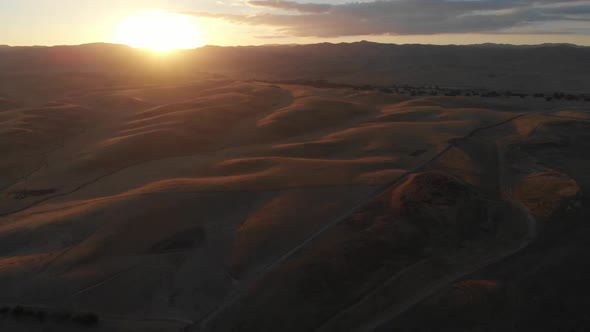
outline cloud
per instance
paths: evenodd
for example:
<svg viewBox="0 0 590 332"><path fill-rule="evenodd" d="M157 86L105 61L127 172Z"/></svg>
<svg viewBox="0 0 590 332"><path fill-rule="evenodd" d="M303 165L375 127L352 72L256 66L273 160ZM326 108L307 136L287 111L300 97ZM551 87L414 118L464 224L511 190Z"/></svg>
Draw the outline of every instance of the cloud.
<svg viewBox="0 0 590 332"><path fill-rule="evenodd" d="M283 0L252 0L247 3L263 10L253 15L202 13L183 13L221 19L241 24L271 26L288 35L302 37L335 37L365 35L424 35L454 33L510 33L510 31L525 28L535 34L535 27L541 26L545 23L560 22L566 23L571 22L590 22L590 1L560 0L399 0L360 2L354 2L342 4L318 3L305 3ZM588 27L584 34L590 34L590 23Z"/></svg>
<svg viewBox="0 0 590 332"><path fill-rule="evenodd" d="M258 0L254 1L249 1L248 3L253 6L260 7L283 10L290 11L296 11L304 13L326 13L332 8L332 4L303 3L299 3L294 1L268 0Z"/></svg>

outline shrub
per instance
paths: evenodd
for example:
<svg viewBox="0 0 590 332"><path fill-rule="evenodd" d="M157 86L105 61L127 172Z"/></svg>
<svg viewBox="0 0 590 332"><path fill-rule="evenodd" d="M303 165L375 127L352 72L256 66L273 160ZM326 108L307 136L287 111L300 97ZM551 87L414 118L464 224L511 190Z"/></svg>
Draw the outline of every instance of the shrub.
<svg viewBox="0 0 590 332"><path fill-rule="evenodd" d="M36 315L35 310L31 309L33 308L23 307L22 314L23 316L27 316L31 317Z"/></svg>
<svg viewBox="0 0 590 332"><path fill-rule="evenodd" d="M12 309L12 315L17 316L21 316L23 314L24 310L24 308L22 306L18 305Z"/></svg>
<svg viewBox="0 0 590 332"><path fill-rule="evenodd" d="M490 91L486 93L482 93L481 97L490 97L494 98L496 97L500 97L500 94L498 92L494 91Z"/></svg>

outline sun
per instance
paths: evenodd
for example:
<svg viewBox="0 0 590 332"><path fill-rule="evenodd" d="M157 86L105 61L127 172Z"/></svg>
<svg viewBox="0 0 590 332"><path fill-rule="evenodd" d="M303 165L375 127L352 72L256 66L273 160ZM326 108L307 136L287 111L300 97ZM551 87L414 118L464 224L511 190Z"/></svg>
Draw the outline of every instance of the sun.
<svg viewBox="0 0 590 332"><path fill-rule="evenodd" d="M188 49L203 46L202 37L194 18L184 15L177 14L156 10L143 11L129 17L122 22L116 34L115 39L117 43L125 44L137 48L143 48L163 52L178 49Z"/></svg>

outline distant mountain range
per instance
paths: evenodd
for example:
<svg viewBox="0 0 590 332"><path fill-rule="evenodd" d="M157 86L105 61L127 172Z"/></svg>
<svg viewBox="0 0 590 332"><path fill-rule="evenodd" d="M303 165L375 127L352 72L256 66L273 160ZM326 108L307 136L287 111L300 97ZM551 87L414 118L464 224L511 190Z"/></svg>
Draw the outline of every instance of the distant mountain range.
<svg viewBox="0 0 590 332"><path fill-rule="evenodd" d="M153 60L165 63L168 70L186 75L197 72L209 72L239 79L284 80L300 79L315 80L319 79L341 83L385 86L395 84L461 86L475 86L496 89L511 89L543 91L561 91L590 92L590 48L569 44L516 45L493 44L467 45L406 45L384 44L362 41L363 42L332 44L247 46L231 47L207 46L198 49L182 51L155 60L144 52L126 46L109 44L91 44L76 46L36 47L0 47L0 69L5 75L16 69L22 74L24 68L31 72L81 71L114 75L126 72L140 73L154 70Z"/></svg>

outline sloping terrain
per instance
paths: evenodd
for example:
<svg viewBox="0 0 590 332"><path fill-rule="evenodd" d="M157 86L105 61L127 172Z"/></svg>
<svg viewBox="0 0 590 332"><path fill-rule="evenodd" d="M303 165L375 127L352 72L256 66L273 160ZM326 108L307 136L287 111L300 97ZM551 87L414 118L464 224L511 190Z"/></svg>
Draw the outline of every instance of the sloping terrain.
<svg viewBox="0 0 590 332"><path fill-rule="evenodd" d="M214 73L241 80L323 80L345 84L386 86L395 85L467 87L479 87L500 90L519 90L550 93L559 92L588 92L590 88L587 78L590 74L590 48L564 44L524 46L500 45L406 45L382 44L363 41L354 43L298 45L282 45L227 47L208 46L176 53L164 58L147 56L141 51L120 45L92 44L75 47L68 46L50 47L7 47L0 51L0 70L5 76L13 78L9 84L0 83L0 90L22 97L23 88L28 89L27 98L55 98L62 90L78 91L102 85L128 84L130 80L137 84L151 84L155 77L190 77L199 72ZM38 77L56 77L60 79L48 86Z"/></svg>
<svg viewBox="0 0 590 332"><path fill-rule="evenodd" d="M217 72L245 79L253 78L271 80L289 79L326 80L349 84L359 84L388 85L393 84L463 86L473 86L497 89L512 89L558 91L562 90L587 92L590 87L586 81L589 74L589 48L569 45L539 45L535 46L485 45L460 46L456 45L437 46L433 45L397 45L363 42L353 43L277 46L223 48L210 46L197 50L195 60L197 67L218 68Z"/></svg>
<svg viewBox="0 0 590 332"><path fill-rule="evenodd" d="M588 267L587 263L588 251L587 241L588 231L588 199L586 193L590 184L588 176L588 155L579 152L588 149L588 123L584 120L553 117L537 117L535 130L521 140L511 142L507 147L506 156L515 177L514 194L537 220L538 238L530 246L506 259L470 274L466 275L434 293L417 306L397 319L381 325L380 331L397 330L401 331L434 329L442 331L470 331L481 329L512 331L532 330L541 331L577 331L586 329L589 325L586 310L588 303ZM573 118L585 119L588 113L577 113Z"/></svg>
<svg viewBox="0 0 590 332"><path fill-rule="evenodd" d="M85 331L84 321L61 317L59 312L94 313L101 319L93 329L103 331L319 331L421 329L472 329L494 326L489 320L498 319L500 326L543 326L532 321L559 295L554 291L537 302L530 294L558 281L560 292L573 296L571 306L584 305L584 259L589 253L585 244L588 184L588 110L582 101L556 101L437 96L416 98L380 92L241 81L208 74L155 70L150 73L125 72L111 77L108 68L130 63L121 55L117 63L95 69L102 74L77 82L77 75L63 77L51 71L11 73L0 77L0 327L12 331ZM583 310L573 309L554 317L577 322L583 315ZM79 69L102 60L83 62L77 54ZM514 309L493 310L509 303Z"/></svg>

